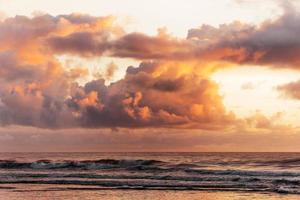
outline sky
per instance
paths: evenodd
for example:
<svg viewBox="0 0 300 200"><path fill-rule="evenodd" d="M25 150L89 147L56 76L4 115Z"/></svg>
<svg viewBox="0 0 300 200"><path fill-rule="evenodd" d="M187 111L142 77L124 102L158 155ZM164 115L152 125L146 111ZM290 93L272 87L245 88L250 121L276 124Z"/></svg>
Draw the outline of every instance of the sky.
<svg viewBox="0 0 300 200"><path fill-rule="evenodd" d="M264 0L225 0L205 1L195 0L177 1L155 0L151 1L131 0L92 0L80 1L0 0L0 152L21 151L74 151L219 151L284 151L291 152L300 151L300 131L299 127L300 111L300 26L300 4L296 1Z"/></svg>

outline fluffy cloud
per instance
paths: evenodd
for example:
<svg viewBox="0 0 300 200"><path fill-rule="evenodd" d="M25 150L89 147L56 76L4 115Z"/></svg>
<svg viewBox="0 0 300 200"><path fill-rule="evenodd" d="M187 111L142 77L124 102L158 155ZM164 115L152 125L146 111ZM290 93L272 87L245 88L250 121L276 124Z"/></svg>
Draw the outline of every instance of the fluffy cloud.
<svg viewBox="0 0 300 200"><path fill-rule="evenodd" d="M96 128L111 127L142 128L149 127L172 128L193 128L211 130L221 130L230 129L234 126L243 126L250 121L255 128L274 127L267 123L268 119L260 116L242 122L225 109L216 83L210 79L211 74L216 70L232 64L252 63L266 65L297 68L300 44L298 37L300 29L297 25L300 21L300 17L295 11L289 10L279 19L271 22L267 22L258 27L247 25L237 22L216 28L206 25L198 29L190 30L186 39L175 38L162 31L156 36L150 36L140 33L125 33L122 28L115 24L113 17L95 17L77 14L53 16L43 15L31 18L20 16L6 19L0 23L0 121L3 125L20 125L47 128L66 128L81 127ZM109 56L131 58L142 60L139 67L128 67L125 77L106 86L103 78L98 78L80 86L75 80L86 75L87 71L80 69L69 70L59 62L56 55L70 54L85 57ZM111 64L108 68L107 74L99 77L112 77L117 66Z"/></svg>
<svg viewBox="0 0 300 200"><path fill-rule="evenodd" d="M241 50L243 56L235 57L228 55L222 58L223 59L228 60L232 62L257 64L260 65L266 65L280 67L299 68L300 42L298 35L300 34L300 29L298 25L300 21L300 14L288 4L284 8L284 13L281 17L274 21L267 21L259 26L253 26L237 22L230 24L221 25L219 28L215 28L208 25L204 25L198 29L193 29L189 31L188 38L192 38L202 42L211 43L213 51L224 48L230 49Z"/></svg>
<svg viewBox="0 0 300 200"><path fill-rule="evenodd" d="M198 76L190 72L201 66L190 63L184 63L144 62L138 68L128 67L125 78L108 86L104 86L104 80L96 80L88 83L83 87L76 87L73 96L67 100L69 106L73 108L83 126L96 127L102 126L113 127L117 126L126 127L168 127L175 126L177 127L214 129L223 127L228 123L234 120L233 114L227 113L222 103L222 99L218 94L218 88L216 84L207 78ZM88 98L92 93L98 96L94 98ZM185 70L182 71L182 65L186 65ZM87 102L82 106L82 101Z"/></svg>
<svg viewBox="0 0 300 200"><path fill-rule="evenodd" d="M123 31L118 27L113 26L112 17L93 17L86 15L73 14L71 15L62 15L54 17L49 15L43 15L30 18L22 16L17 16L13 18L7 18L0 23L0 84L0 97L1 101L0 110L0 123L5 125L10 124L14 124L43 127L50 127L73 126L73 118L71 112L65 103L66 98L68 97L72 86L77 78L86 75L86 70L78 69L67 70L48 49L45 43L48 37L61 36L82 30L89 31L87 30L101 29L116 34Z"/></svg>
<svg viewBox="0 0 300 200"><path fill-rule="evenodd" d="M9 18L0 23L1 76L0 81L4 83L0 88L0 122L4 125L18 125L48 128L60 128L83 127L95 128L112 127L165 127L215 129L222 129L235 120L234 114L226 112L222 103L222 99L218 94L218 87L209 77L213 70L215 64L204 61L185 59L192 44L187 41L183 41L171 38L163 32L154 37L136 33L124 34L121 28L114 24L112 17L94 17L86 15L73 14L56 16L44 15L31 18L20 16ZM124 57L129 57L155 60L142 62L137 68L129 67L124 78L109 85L104 85L105 81L101 78L89 82L80 87L76 82L77 78L86 75L85 71L79 69L67 70L56 58L56 54L69 53L87 57L103 55L107 50L111 56ZM112 76L116 65L110 65L105 76Z"/></svg>
<svg viewBox="0 0 300 200"><path fill-rule="evenodd" d="M239 22L235 22L230 24L223 24L216 28L209 25L203 25L199 28L189 30L187 38L183 39L175 38L162 31L156 36L150 36L140 33L133 33L117 35L120 37L108 37L107 33L99 30L79 32L72 32L68 35L61 35L48 38L48 43L50 47L55 53L62 54L73 54L83 56L100 56L104 54L110 56L132 58L145 60L148 59L173 60L191 60L224 61L241 64L252 64L265 65L277 67L282 67L297 68L299 65L300 43L299 39L300 29L298 25L300 21L300 17L299 13L287 4L284 8L284 15L273 21L267 21L259 26L250 25Z"/></svg>

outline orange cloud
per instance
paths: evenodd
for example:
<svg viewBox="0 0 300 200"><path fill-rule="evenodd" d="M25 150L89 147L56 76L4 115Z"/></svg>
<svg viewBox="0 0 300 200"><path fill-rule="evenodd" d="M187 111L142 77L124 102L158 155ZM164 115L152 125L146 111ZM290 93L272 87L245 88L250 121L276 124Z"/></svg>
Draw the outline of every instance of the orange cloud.
<svg viewBox="0 0 300 200"><path fill-rule="evenodd" d="M234 120L234 116L226 111L222 103L222 99L218 94L218 88L216 84L210 80L202 72L200 77L200 75L188 73L188 69L192 71L197 71L197 68L201 68L201 64L189 65L192 63L185 63L187 65L186 71L182 72L180 66L184 63L144 62L138 68L128 67L125 78L105 87L104 80L96 80L86 84L84 87L77 87L71 98L68 99L68 105L76 112L83 113L77 121L86 123L81 126L104 127L167 127L217 129L229 124ZM82 111L77 99L84 99L92 91L96 91L101 97L102 110L96 109L96 105Z"/></svg>
<svg viewBox="0 0 300 200"><path fill-rule="evenodd" d="M6 19L0 23L0 109L1 123L6 125L13 124L52 128L87 127L92 128L115 127L129 127L142 128L147 127L192 128L215 130L229 129L233 126L240 126L271 127L267 118L260 116L242 122L232 113L227 111L218 92L218 85L209 78L215 70L234 64L254 63L264 65L295 67L298 62L300 44L298 38L300 28L296 25L300 20L299 15L294 12L286 13L276 21L266 23L259 27L251 26L237 22L215 28L205 25L198 29L190 30L187 39L174 38L161 29L157 36L150 36L140 33L124 33L123 29L115 24L113 17L97 17L77 14L53 16L43 15L32 18L21 16ZM107 86L101 77L80 87L75 79L87 75L87 71L79 69L68 70L57 60L56 55L69 54L86 57L105 56L132 58L142 60L139 67L128 67L125 77ZM112 77L117 66L111 65L104 76Z"/></svg>
<svg viewBox="0 0 300 200"><path fill-rule="evenodd" d="M59 54L71 54L83 56L100 56L104 54L109 56L131 58L146 60L158 59L161 60L175 60L222 61L241 64L254 64L281 67L297 68L299 65L300 45L298 37L300 30L298 26L300 19L299 13L292 8L287 6L284 11L284 14L276 20L272 21L268 21L258 26L249 25L238 22L221 25L217 28L208 25L204 25L199 28L189 30L188 35L186 39L181 39L175 38L169 35L164 31L160 31L157 36L150 36L140 33L136 33L122 34L115 37L107 37L107 31L100 31L97 29L89 31L77 31L73 32L68 35L60 35L48 38L48 43L53 52Z"/></svg>

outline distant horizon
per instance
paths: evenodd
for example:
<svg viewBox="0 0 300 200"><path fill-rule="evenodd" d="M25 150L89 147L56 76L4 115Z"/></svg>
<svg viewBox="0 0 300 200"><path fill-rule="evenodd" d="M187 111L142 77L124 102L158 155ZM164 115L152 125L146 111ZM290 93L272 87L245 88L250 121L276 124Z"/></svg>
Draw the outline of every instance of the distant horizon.
<svg viewBox="0 0 300 200"><path fill-rule="evenodd" d="M228 152L230 151L226 152L186 152L182 151L176 152L177 151L170 152L160 151L162 152L156 151L158 152L149 152L145 151L135 152L128 152L124 151L118 152L88 152L74 152L68 151L62 152L58 152L52 151L54 152L0 152L1 153L121 153L119 154L126 153L300 153L300 152Z"/></svg>

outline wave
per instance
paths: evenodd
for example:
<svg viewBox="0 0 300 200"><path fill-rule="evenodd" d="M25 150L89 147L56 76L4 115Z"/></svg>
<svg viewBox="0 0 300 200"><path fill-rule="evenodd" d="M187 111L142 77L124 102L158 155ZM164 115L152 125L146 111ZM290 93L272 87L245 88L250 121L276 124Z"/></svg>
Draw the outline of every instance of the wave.
<svg viewBox="0 0 300 200"><path fill-rule="evenodd" d="M75 168L82 169L99 169L122 168L132 168L158 166L164 163L162 161L154 160L122 160L106 159L102 159L100 160L92 160L74 161L70 161L68 160L62 161L40 160L32 162L20 162L13 160L1 160L0 163L0 169L77 169Z"/></svg>
<svg viewBox="0 0 300 200"><path fill-rule="evenodd" d="M194 169L186 169L185 172L196 174L203 174L222 175L232 175L245 176L256 177L260 176L265 177L298 177L300 176L300 172L284 171L260 171L242 170L218 170Z"/></svg>
<svg viewBox="0 0 300 200"><path fill-rule="evenodd" d="M153 167L153 165L166 166L165 163L155 161L145 162L140 160L122 161L119 162L111 160L97 160L98 163L120 166L130 166L129 169L135 171L130 171L114 168L114 170L102 171L87 171L83 168L71 170L51 170L54 168L46 168L49 170L34 170L38 168L31 168L31 170L14 170L2 170L0 174L0 184L47 184L70 185L95 186L99 187L117 189L137 189L154 190L158 189L165 190L215 190L222 191L226 190L239 191L261 191L292 194L300 194L300 174L288 172L281 173L257 171L225 170L196 170L186 173L187 170L175 171L165 170L167 171L147 171L143 171L137 170L131 166L142 165ZM90 163L90 161L80 161L84 163ZM57 167L57 162L55 162Z"/></svg>
<svg viewBox="0 0 300 200"><path fill-rule="evenodd" d="M300 165L300 158L294 158L292 159L288 159L278 160L274 160L262 162L264 164L271 165L269 164L282 165Z"/></svg>
<svg viewBox="0 0 300 200"><path fill-rule="evenodd" d="M87 160L47 160L28 161L8 160L0 160L0 184L49 184L72 185L79 185L118 189L143 189L182 190L217 190L221 191L225 190L240 191L263 191L281 193L289 193L300 194L300 172L286 168L287 171L280 170L274 171L269 170L263 171L262 168L246 168L251 170L243 170L239 168L228 169L212 168L206 168L207 162L197 163L198 162L168 161L169 162L153 159L109 159ZM266 165L278 165L281 163L297 163L299 159L286 159L279 161L266 161Z"/></svg>
<svg viewBox="0 0 300 200"><path fill-rule="evenodd" d="M20 169L43 170L54 169L71 170L75 169L86 170L95 170L116 169L114 170L122 169L136 171L145 171L161 173L166 172L180 172L188 174L227 176L235 175L238 176L261 177L259 176L268 177L300 177L300 171L270 171L252 170L226 169L222 170L214 169L205 169L199 167L198 165L186 163L172 164L163 161L157 160L145 160L141 159L133 160L100 159L101 160L83 160L79 161L69 160L58 161L44 160L39 160L32 162L23 162L12 160L0 160L0 169Z"/></svg>
<svg viewBox="0 0 300 200"><path fill-rule="evenodd" d="M258 183L254 184L244 183L238 182L238 183L226 181L227 182L204 182L197 182L195 181L191 182L187 182L179 181L177 182L165 180L160 181L138 180L129 181L128 179L124 180L119 179L113 180L88 180L84 179L80 180L67 179L47 180L43 179L39 180L30 180L15 179L11 180L0 180L0 184L36 184L67 185L96 186L100 189L133 189L156 190L204 190L227 191L238 191L267 192L271 192L291 194L300 194L300 190L299 186L293 186L282 184L277 185L268 183Z"/></svg>
<svg viewBox="0 0 300 200"><path fill-rule="evenodd" d="M226 167L247 166L258 167L263 166L276 167L285 167L289 166L294 167L300 166L300 158L292 158L294 159L272 160L265 161L257 160L248 161L242 160L236 161L209 161L189 163L168 163L163 161L157 160L151 160L141 159L133 160L119 159L121 160L113 159L87 160L64 160L60 161L44 160L39 160L32 162L24 162L13 160L0 160L0 168L10 169L8 168L16 169L20 168L43 169L65 169L69 168L72 169L76 168L85 169L90 169L121 168L136 168L145 169L153 167L157 167L162 170L166 168L169 170L185 170L201 168L208 168L211 166L222 166ZM227 173L234 173L234 171L232 172L228 171Z"/></svg>

